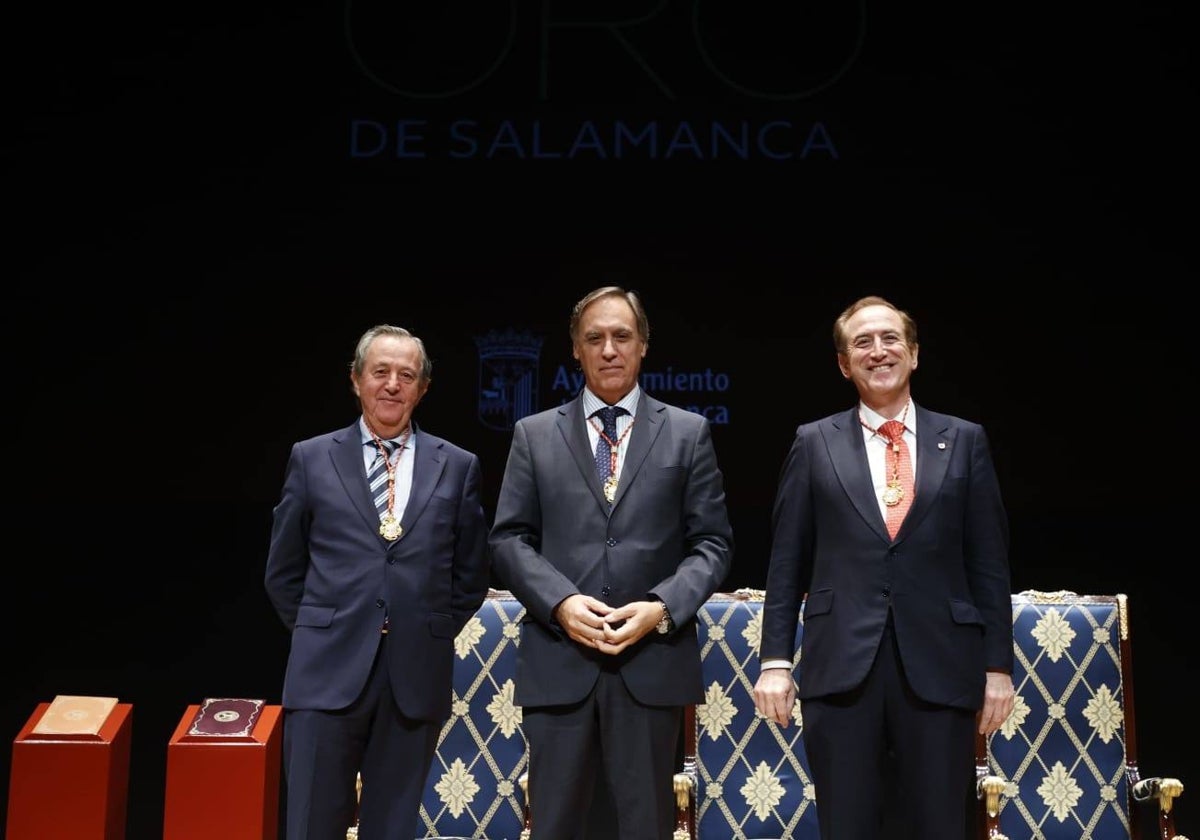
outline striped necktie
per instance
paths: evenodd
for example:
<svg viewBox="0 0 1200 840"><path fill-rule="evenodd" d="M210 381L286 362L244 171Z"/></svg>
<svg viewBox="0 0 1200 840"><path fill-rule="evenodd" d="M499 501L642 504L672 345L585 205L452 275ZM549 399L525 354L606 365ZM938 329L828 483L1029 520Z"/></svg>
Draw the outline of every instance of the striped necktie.
<svg viewBox="0 0 1200 840"><path fill-rule="evenodd" d="M368 472L368 481L372 497L381 519L388 514L389 495L388 466L397 446L396 442L383 439L382 444L387 453L387 458L378 453ZM374 441L368 441L367 445L375 446Z"/></svg>

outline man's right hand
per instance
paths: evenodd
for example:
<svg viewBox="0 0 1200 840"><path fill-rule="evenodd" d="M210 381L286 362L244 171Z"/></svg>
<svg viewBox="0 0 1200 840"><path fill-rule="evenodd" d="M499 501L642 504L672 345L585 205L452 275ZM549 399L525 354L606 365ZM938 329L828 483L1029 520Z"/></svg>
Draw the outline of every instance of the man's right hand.
<svg viewBox="0 0 1200 840"><path fill-rule="evenodd" d="M571 639L586 647L595 648L605 639L605 617L615 609L603 602L577 592L563 600L555 609L554 614L557 621Z"/></svg>
<svg viewBox="0 0 1200 840"><path fill-rule="evenodd" d="M755 707L764 717L786 728L792 719L792 713L795 700L795 687L790 669L784 668L774 668L761 671L754 688Z"/></svg>

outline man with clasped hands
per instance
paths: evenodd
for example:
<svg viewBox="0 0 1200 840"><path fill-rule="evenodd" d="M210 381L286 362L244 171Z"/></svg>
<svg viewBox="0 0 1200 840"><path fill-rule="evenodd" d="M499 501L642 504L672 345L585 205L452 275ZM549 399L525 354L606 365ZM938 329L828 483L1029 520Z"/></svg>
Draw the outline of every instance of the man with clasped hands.
<svg viewBox="0 0 1200 840"><path fill-rule="evenodd" d="M604 772L615 800L617 835L588 840L671 840L675 803L673 779L683 706L704 701L694 616L729 572L733 547L723 484L706 418L663 403L642 391L637 380L649 337L648 320L636 292L605 286L585 295L573 308L568 328L575 358L582 367L586 386L573 400L516 422L489 541L497 574L527 610L519 644L514 701L521 706L530 755L529 794L533 840L581 840L597 773ZM617 408L609 427L594 413Z"/></svg>

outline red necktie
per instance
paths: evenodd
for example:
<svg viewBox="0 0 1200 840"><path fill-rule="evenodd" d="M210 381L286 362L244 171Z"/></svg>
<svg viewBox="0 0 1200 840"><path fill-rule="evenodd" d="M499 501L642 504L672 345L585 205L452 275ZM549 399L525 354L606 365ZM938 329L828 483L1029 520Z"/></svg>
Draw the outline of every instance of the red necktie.
<svg viewBox="0 0 1200 840"><path fill-rule="evenodd" d="M888 449L885 455L885 473L887 477L887 485L884 492L884 499L886 507L886 524L889 535L894 539L915 495L912 463L907 445L903 437L904 425L898 421L893 420L884 423L879 428L879 432L889 440Z"/></svg>

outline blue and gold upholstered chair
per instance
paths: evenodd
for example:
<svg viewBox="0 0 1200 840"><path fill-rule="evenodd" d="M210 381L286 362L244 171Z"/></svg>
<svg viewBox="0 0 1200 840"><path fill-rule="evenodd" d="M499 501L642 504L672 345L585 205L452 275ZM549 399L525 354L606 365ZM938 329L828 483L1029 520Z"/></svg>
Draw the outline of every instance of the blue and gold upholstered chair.
<svg viewBox="0 0 1200 840"><path fill-rule="evenodd" d="M443 727L420 811L420 825L426 829L426 837L487 838L491 840L520 840L525 829L525 798L522 781L527 765L527 747L521 727L521 709L513 703L517 643L524 607L507 591L493 590L456 639L452 715Z"/></svg>
<svg viewBox="0 0 1200 840"><path fill-rule="evenodd" d="M801 739L802 722L798 703L793 710L793 725L784 729L757 714L752 691L757 678L763 591L742 589L734 593L719 593L710 598L697 615L697 630L701 649L705 702L687 710L685 725L685 767L677 779L676 790L693 795L693 810L681 823L675 840L687 840L688 834L700 840L762 840L780 838L791 840L818 840L813 788ZM802 624L797 627L795 664L798 674Z"/></svg>
<svg viewBox="0 0 1200 840"><path fill-rule="evenodd" d="M419 824L424 839L485 838L489 840L528 840L528 822L524 787L527 764L527 747L521 727L521 708L513 704L516 652L524 609L507 591L493 590L455 640L452 713L442 729L420 809ZM357 825L348 830L347 840L357 839Z"/></svg>
<svg viewBox="0 0 1200 840"><path fill-rule="evenodd" d="M993 840L1140 840L1143 814L1155 821L1158 840L1187 840L1175 832L1173 801L1184 789L1175 778L1141 778L1137 760L1128 600L1125 595L1089 596L1066 592L1027 591L1013 595L1015 708L1001 729L989 738L977 738L976 776L981 808L981 837Z"/></svg>

